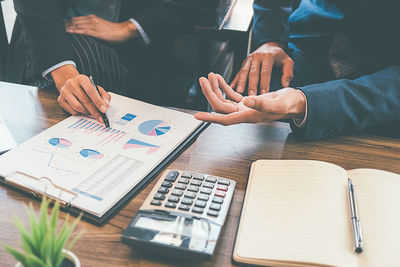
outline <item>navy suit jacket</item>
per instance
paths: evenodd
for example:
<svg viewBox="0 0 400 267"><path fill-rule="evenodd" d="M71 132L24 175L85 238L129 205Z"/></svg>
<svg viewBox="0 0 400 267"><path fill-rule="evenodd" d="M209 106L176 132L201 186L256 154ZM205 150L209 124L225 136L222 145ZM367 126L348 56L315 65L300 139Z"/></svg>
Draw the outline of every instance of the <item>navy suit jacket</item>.
<svg viewBox="0 0 400 267"><path fill-rule="evenodd" d="M290 39L303 38L314 38L325 35L333 35L340 32L345 34L356 49L360 56L363 75L354 80L346 79L335 80L318 84L307 85L299 88L303 91L307 98L308 114L306 124L300 129L291 123L292 131L301 139L318 139L345 133L355 132L381 123L390 122L397 126L400 118L400 32L398 28L400 24L399 5L398 1L392 0L377 1L373 0L310 0L294 1L272 0L254 0L254 17L253 38L256 47L268 41L276 41L286 45Z"/></svg>

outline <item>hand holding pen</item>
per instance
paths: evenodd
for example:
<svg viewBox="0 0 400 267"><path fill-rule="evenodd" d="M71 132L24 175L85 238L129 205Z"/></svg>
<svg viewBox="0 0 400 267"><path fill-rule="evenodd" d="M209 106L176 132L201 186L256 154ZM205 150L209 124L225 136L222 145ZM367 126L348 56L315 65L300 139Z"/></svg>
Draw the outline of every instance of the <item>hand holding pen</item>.
<svg viewBox="0 0 400 267"><path fill-rule="evenodd" d="M101 123L104 123L100 113L105 113L107 110L112 96L100 86L98 86L98 92L95 86L93 86L88 76L79 73L73 65L66 65L54 70L51 74L56 86L60 93L58 100L59 104L64 110L73 115L85 114L89 114Z"/></svg>
<svg viewBox="0 0 400 267"><path fill-rule="evenodd" d="M100 114L103 121L106 127L109 128L110 126L108 118L106 114L104 113L107 111L104 111L100 110ZM94 81L92 76L89 77L89 78L92 84L96 89L96 90L100 95L100 92L97 86Z"/></svg>

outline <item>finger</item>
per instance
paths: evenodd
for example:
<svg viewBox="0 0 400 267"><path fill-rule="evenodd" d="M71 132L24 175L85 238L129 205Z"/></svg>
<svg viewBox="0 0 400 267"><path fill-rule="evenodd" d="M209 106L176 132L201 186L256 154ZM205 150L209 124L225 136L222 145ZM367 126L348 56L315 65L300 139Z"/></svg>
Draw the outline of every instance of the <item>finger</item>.
<svg viewBox="0 0 400 267"><path fill-rule="evenodd" d="M219 98L217 96L212 89L210 83L206 78L202 77L199 80L203 93L214 111L224 113L229 113L234 112L238 110L238 107L232 103L228 102L224 102Z"/></svg>
<svg viewBox="0 0 400 267"><path fill-rule="evenodd" d="M219 88L218 77L212 72L208 74L208 79L211 85L211 87L213 91L219 99L220 98L223 102L225 99L225 98L222 93L220 89Z"/></svg>
<svg viewBox="0 0 400 267"><path fill-rule="evenodd" d="M84 75L82 75L80 79L80 85L84 90L87 95L90 99L95 105L100 112L104 113L107 111L107 107L105 103L99 93L96 89L91 83L88 77Z"/></svg>
<svg viewBox="0 0 400 267"><path fill-rule="evenodd" d="M242 100L243 96L240 94L236 92L229 86L221 75L217 74L218 81L220 86L221 86L222 90L224 91L228 98L236 102L240 102Z"/></svg>
<svg viewBox="0 0 400 267"><path fill-rule="evenodd" d="M229 125L241 123L255 122L259 122L262 117L260 116L262 116L259 112L255 110L247 109L248 110L244 110L225 115L223 114L214 113L200 112L196 114L195 113L195 118L203 121L216 123L224 125Z"/></svg>
<svg viewBox="0 0 400 267"><path fill-rule="evenodd" d="M57 100L61 107L67 112L72 115L77 115L78 113L70 107L68 103L61 97L60 96Z"/></svg>
<svg viewBox="0 0 400 267"><path fill-rule="evenodd" d="M100 94L103 100L107 106L108 107L111 100L111 95L100 86L97 86L99 89Z"/></svg>
<svg viewBox="0 0 400 267"><path fill-rule="evenodd" d="M71 94L67 96L66 101L71 108L75 111L77 112L75 113L87 114L89 113L85 107L78 101L74 95Z"/></svg>
<svg viewBox="0 0 400 267"><path fill-rule="evenodd" d="M268 57L264 57L262 61L261 71L260 88L260 94L263 94L269 92L270 86L271 75L274 62L272 58Z"/></svg>
<svg viewBox="0 0 400 267"><path fill-rule="evenodd" d="M72 93L77 100L83 105L90 115L91 115L96 119L100 117L100 113L98 109L86 93L81 87L79 83L76 83L72 90Z"/></svg>
<svg viewBox="0 0 400 267"><path fill-rule="evenodd" d="M64 27L68 30L94 30L94 26L95 25L87 23L89 24L71 24L65 26L67 27Z"/></svg>
<svg viewBox="0 0 400 267"><path fill-rule="evenodd" d="M291 58L287 57L287 58L283 63L282 74L281 83L283 87L289 87L289 85L293 77L294 62Z"/></svg>
<svg viewBox="0 0 400 267"><path fill-rule="evenodd" d="M72 30L66 29L66 32L73 34L87 35L90 36L98 38L100 38L99 34L96 31L92 30Z"/></svg>
<svg viewBox="0 0 400 267"><path fill-rule="evenodd" d="M259 81L260 66L261 60L258 58L253 58L252 61L249 73L249 80L248 91L248 95L257 95L257 89Z"/></svg>
<svg viewBox="0 0 400 267"><path fill-rule="evenodd" d="M243 93L245 89L246 84L249 71L251 64L251 57L249 57L240 71L238 80L236 90L239 93Z"/></svg>
<svg viewBox="0 0 400 267"><path fill-rule="evenodd" d="M96 17L98 16L92 15L88 15L86 16L79 16L73 17L69 20L74 21L80 21L91 20Z"/></svg>
<svg viewBox="0 0 400 267"><path fill-rule="evenodd" d="M234 79L231 83L230 85L233 89L234 88L236 87L239 76L240 70L236 75Z"/></svg>

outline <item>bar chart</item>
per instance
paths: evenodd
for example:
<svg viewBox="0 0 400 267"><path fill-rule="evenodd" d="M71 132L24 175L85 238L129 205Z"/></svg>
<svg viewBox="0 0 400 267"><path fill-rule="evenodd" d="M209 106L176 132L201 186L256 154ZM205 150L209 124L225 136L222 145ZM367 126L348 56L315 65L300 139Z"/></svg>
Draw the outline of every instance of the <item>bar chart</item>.
<svg viewBox="0 0 400 267"><path fill-rule="evenodd" d="M110 127L108 129L105 125L93 120L89 119L85 119L81 118L71 125L67 127L73 133L86 135L90 135L94 138L98 139L98 145L102 145L104 146L111 143L116 143L122 138L127 135L127 132L122 130Z"/></svg>

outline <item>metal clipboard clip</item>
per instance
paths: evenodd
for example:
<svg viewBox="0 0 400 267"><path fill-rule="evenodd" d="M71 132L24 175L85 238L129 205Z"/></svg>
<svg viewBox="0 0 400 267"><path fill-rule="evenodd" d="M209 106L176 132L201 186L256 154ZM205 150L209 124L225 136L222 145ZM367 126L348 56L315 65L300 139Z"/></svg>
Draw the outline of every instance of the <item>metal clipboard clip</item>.
<svg viewBox="0 0 400 267"><path fill-rule="evenodd" d="M51 179L47 177L42 177L38 178L20 171L16 171L4 177L5 184L18 189L29 194L30 194L36 198L42 199L44 196L51 199L55 201L59 201L62 208L68 209L71 205L71 201L79 195L76 192L63 188L53 183Z"/></svg>

